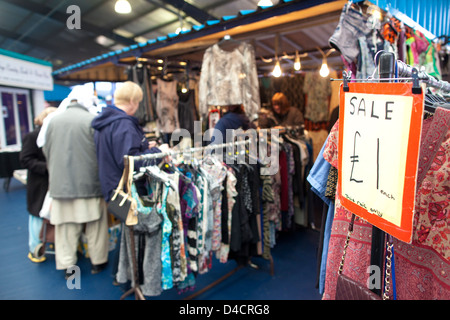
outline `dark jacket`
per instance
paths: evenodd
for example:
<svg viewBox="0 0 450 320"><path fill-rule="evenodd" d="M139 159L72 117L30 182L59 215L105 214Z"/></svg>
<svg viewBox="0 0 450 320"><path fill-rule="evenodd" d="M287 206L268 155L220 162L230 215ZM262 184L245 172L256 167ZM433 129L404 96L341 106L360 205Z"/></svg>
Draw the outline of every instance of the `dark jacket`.
<svg viewBox="0 0 450 320"><path fill-rule="evenodd" d="M117 186L123 173L124 165L123 159L125 155L139 155L160 152L159 148L154 148L148 149L148 142L140 125L137 118L128 115L122 110L114 106L107 106L92 122L92 127L95 129L94 138L96 146L99 172L100 181L103 195L107 203L110 199L113 191ZM135 170L138 170L140 163L135 163Z"/></svg>
<svg viewBox="0 0 450 320"><path fill-rule="evenodd" d="M245 131L251 128L255 128L254 124L253 124L245 114L229 112L222 116L216 124L214 128L216 130L222 134L222 141L219 141L219 139L215 139L215 135L211 140L211 143L217 143L219 144L227 142L226 137L226 130L231 129L236 130L240 128Z"/></svg>
<svg viewBox="0 0 450 320"><path fill-rule="evenodd" d="M290 107L286 113L282 115L274 113L275 118L277 122L276 126L277 125L282 126L299 126L303 124L304 124L304 119L303 115L300 110L294 107Z"/></svg>
<svg viewBox="0 0 450 320"><path fill-rule="evenodd" d="M41 127L37 127L36 129L25 136L22 142L22 149L20 153L20 161L23 167L28 170L27 175L27 209L30 214L38 217L48 189L48 180L49 178L46 164L46 160L41 148L37 146L36 141Z"/></svg>

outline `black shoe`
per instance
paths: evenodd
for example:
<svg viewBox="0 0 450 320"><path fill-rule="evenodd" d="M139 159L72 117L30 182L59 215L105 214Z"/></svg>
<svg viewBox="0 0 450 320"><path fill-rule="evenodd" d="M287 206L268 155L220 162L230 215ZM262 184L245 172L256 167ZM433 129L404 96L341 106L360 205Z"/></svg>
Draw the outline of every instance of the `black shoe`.
<svg viewBox="0 0 450 320"><path fill-rule="evenodd" d="M75 273L74 272L70 273L71 272L68 272L67 268L65 271L65 280L68 280L70 276L71 276Z"/></svg>
<svg viewBox="0 0 450 320"><path fill-rule="evenodd" d="M100 272L106 268L107 264L107 262L105 262L105 263L97 265L92 265L91 272L91 274L96 274Z"/></svg>

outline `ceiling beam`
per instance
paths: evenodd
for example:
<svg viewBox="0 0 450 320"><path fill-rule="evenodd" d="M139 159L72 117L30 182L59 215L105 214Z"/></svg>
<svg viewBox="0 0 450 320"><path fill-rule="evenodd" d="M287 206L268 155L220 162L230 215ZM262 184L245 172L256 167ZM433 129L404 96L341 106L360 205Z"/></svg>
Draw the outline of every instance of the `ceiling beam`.
<svg viewBox="0 0 450 320"><path fill-rule="evenodd" d="M50 7L36 3L32 1L22 0L2 0L4 1L21 8L42 15L46 16L46 17L64 24L65 25L68 18L68 14L57 11ZM82 30L98 35L103 35L115 41L127 46L135 44L135 40L115 34L113 31L102 28L91 24L87 22L82 20L81 23Z"/></svg>
<svg viewBox="0 0 450 320"><path fill-rule="evenodd" d="M301 52L304 51L304 48L299 45L295 42L284 36L281 36L282 41L286 42L287 43L293 47L297 50ZM321 62L321 59L318 58L313 55L309 54L308 53L308 57L310 57L313 61L320 62Z"/></svg>
<svg viewBox="0 0 450 320"><path fill-rule="evenodd" d="M181 0L164 0L163 2L166 4L170 5L183 12L187 15L191 17L195 20L202 24L206 22L208 20L213 20L218 19L205 11L185 1ZM151 0L146 0L149 2L155 5L155 1ZM164 9L168 10L164 5ZM169 10L170 11L173 13L173 11Z"/></svg>
<svg viewBox="0 0 450 320"><path fill-rule="evenodd" d="M71 61L66 61L66 63L75 63L78 61L92 57L92 52L104 53L108 50L103 49L103 52L99 51L103 48L95 43L86 43L83 47L69 46L64 47L57 44L43 43L42 41L26 36L19 41L24 43L37 49L42 49L46 51L54 52L58 53L57 59L65 58L65 60L73 60ZM13 32L0 28L0 36L11 39L18 39L21 35L17 33Z"/></svg>

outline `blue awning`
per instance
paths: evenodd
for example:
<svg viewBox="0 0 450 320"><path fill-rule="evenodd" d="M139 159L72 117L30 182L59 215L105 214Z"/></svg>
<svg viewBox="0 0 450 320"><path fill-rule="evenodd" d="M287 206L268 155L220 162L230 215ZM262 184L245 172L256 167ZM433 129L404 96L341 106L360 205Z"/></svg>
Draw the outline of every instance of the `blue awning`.
<svg viewBox="0 0 450 320"><path fill-rule="evenodd" d="M70 93L72 91L70 87L62 86L63 85L54 84L54 88L53 91L44 91L44 97L46 101L61 101L65 99Z"/></svg>

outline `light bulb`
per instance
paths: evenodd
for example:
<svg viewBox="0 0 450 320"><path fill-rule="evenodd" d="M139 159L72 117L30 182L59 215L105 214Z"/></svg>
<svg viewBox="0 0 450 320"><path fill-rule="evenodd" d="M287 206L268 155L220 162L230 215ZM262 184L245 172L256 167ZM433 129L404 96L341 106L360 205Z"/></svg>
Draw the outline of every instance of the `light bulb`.
<svg viewBox="0 0 450 320"><path fill-rule="evenodd" d="M280 77L282 73L279 61L277 61L272 73L274 77Z"/></svg>
<svg viewBox="0 0 450 320"><path fill-rule="evenodd" d="M182 32L187 31L187 28L183 27L178 27L175 32L177 34L178 34Z"/></svg>
<svg viewBox="0 0 450 320"><path fill-rule="evenodd" d="M329 74L329 69L327 63L324 61L322 64L321 68L319 72L322 77L327 77Z"/></svg>
<svg viewBox="0 0 450 320"><path fill-rule="evenodd" d="M263 6L261 7L269 6L273 6L273 4L271 0L260 0L257 5L258 6Z"/></svg>
<svg viewBox="0 0 450 320"><path fill-rule="evenodd" d="M299 58L297 57L294 63L294 68L297 72L298 71L301 69L301 63Z"/></svg>
<svg viewBox="0 0 450 320"><path fill-rule="evenodd" d="M126 0L118 0L115 5L115 11L118 13L123 14L127 14L131 12L131 7L130 3Z"/></svg>

